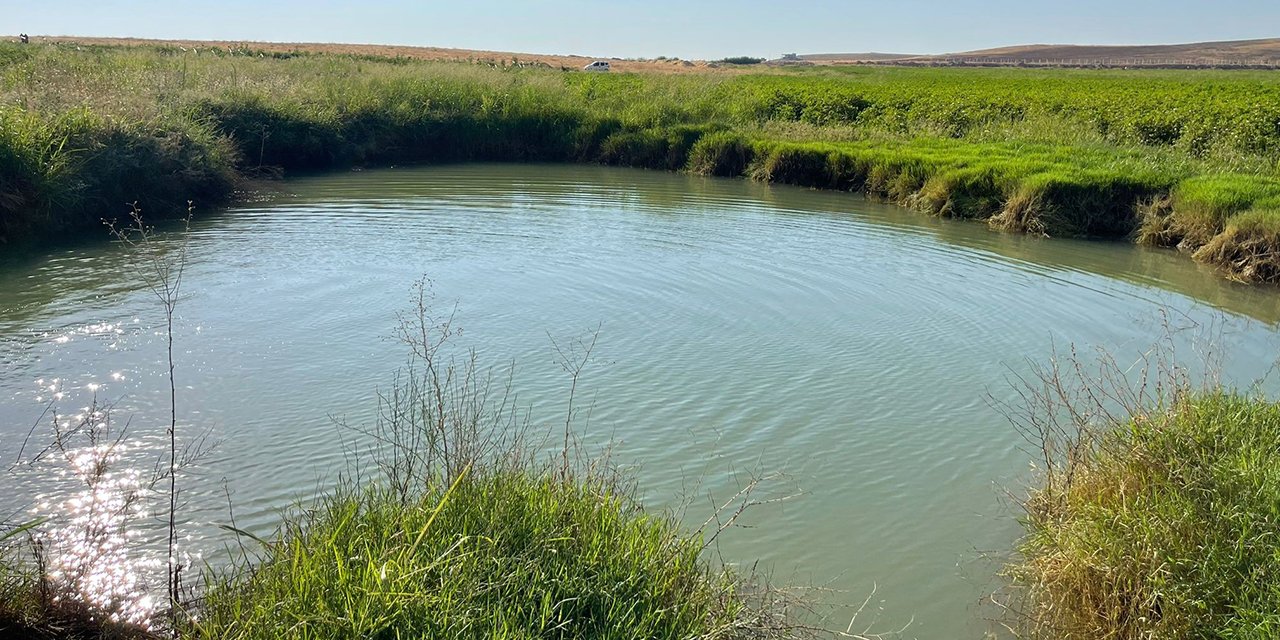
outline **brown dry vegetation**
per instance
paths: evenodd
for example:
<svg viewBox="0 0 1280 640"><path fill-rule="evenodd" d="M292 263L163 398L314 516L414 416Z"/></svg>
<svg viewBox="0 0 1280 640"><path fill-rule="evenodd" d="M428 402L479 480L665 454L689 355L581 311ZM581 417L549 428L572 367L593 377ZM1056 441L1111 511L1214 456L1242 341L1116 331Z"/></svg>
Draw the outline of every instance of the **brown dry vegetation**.
<svg viewBox="0 0 1280 640"><path fill-rule="evenodd" d="M1215 59L1238 64L1249 64L1280 59L1280 38L1271 39L1162 45L1048 45L1039 44L1004 47L958 53L946 57L979 60L986 58L1016 58L1030 61L1039 59L1060 60L1088 58L1129 58L1147 62L1153 62L1166 59Z"/></svg>
<svg viewBox="0 0 1280 640"><path fill-rule="evenodd" d="M905 54L870 52L861 52L859 53L841 53L807 54L799 56L801 59L820 64L824 63L877 62L886 62L926 57L915 54Z"/></svg>
<svg viewBox="0 0 1280 640"><path fill-rule="evenodd" d="M915 56L892 54L819 54L802 56L807 60L820 64L875 63L902 64L968 64L1077 66L1280 66L1280 38L1269 39L1161 45L1056 45L1042 44L1020 45L944 54Z"/></svg>
<svg viewBox="0 0 1280 640"><path fill-rule="evenodd" d="M577 55L541 54L416 46L338 43L289 43L273 42L122 38L63 36L34 36L31 41L73 44L117 46L142 46L146 47L167 46L191 49L251 50L267 53L295 53L370 56L432 61L485 63L499 65L510 65L515 61L525 64L544 64L553 68L579 69L594 60L608 60L617 71L679 73L719 71L704 61L686 61L673 59L655 60L628 60Z"/></svg>

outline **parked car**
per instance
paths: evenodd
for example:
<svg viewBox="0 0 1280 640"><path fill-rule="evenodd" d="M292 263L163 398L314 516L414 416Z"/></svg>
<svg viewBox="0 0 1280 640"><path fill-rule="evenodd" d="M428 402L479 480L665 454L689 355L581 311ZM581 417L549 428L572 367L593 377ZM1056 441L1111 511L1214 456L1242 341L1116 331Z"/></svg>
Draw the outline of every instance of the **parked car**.
<svg viewBox="0 0 1280 640"><path fill-rule="evenodd" d="M595 72L610 72L610 63L606 61L595 61L583 67L582 71Z"/></svg>

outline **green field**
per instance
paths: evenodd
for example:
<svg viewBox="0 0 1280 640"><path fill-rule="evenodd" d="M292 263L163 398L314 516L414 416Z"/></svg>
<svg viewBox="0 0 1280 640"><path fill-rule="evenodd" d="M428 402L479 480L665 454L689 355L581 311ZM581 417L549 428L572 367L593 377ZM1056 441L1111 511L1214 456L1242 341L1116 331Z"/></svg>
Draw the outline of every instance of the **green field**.
<svg viewBox="0 0 1280 640"><path fill-rule="evenodd" d="M135 201L153 218L185 212L189 200L201 211L231 199L247 178L272 177L284 172L399 163L498 160L592 162L720 175L862 192L936 215L985 221L996 229L1059 236L1118 238L1181 249L1238 280L1280 282L1280 77L1264 72L1190 71L1085 71L1000 69L820 68L753 74L582 74L527 67L499 67L343 56L204 50L5 44L0 52L0 238L12 242L38 242L97 225Z"/></svg>

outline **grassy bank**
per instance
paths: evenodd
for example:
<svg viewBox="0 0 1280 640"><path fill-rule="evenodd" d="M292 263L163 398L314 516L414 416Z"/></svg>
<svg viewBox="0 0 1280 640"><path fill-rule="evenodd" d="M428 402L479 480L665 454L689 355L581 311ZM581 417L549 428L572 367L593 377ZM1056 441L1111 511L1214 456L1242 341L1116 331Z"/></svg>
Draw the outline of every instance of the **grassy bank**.
<svg viewBox="0 0 1280 640"><path fill-rule="evenodd" d="M1110 72L964 69L860 69L692 75L578 74L545 69L489 67L343 56L262 54L248 50L2 45L0 60L0 238L12 242L49 240L69 230L93 228L135 200L153 217L183 212L189 199L206 208L232 198L240 180L285 172L406 163L490 160L588 162L733 176L866 193L942 216L985 220L996 229L1059 236L1126 238L1157 246L1178 247L1238 280L1280 282L1280 171L1280 77L1258 72Z"/></svg>
<svg viewBox="0 0 1280 640"><path fill-rule="evenodd" d="M605 482L581 479L569 484L551 474L485 473L460 477L453 486L436 485L408 498L378 489L335 496L271 546L249 577L239 576L211 589L189 636L200 638L277 638L285 629L292 638L436 637L443 638L745 638L755 622L730 575L714 573L701 561L702 537L689 537L668 517L647 515L631 498Z"/></svg>
<svg viewBox="0 0 1280 640"><path fill-rule="evenodd" d="M746 576L708 563L701 532L688 532L668 513L646 511L615 477L578 465L567 475L552 467L491 467L469 464L452 481L443 475L405 489L378 482L347 485L288 515L279 534L268 540L244 541L253 547L243 561L198 583L199 598L186 604L175 632L168 632L162 615L145 623L120 620L128 606L99 602L87 605L84 594L41 572L40 547L0 540L0 638L232 639L467 638L547 638L762 639L803 637L780 600Z"/></svg>
<svg viewBox="0 0 1280 640"><path fill-rule="evenodd" d="M279 533L268 540L249 540L242 560L195 585L200 597L185 604L174 634L166 632L163 614L147 622L120 620L130 614L129 603L87 598L81 583L62 583L59 573L46 574L46 549L15 540L0 543L0 638L238 639L299 638L667 638L785 638L800 635L787 613L747 576L713 566L706 560L702 532L685 530L669 513L644 510L619 478L593 465L573 464L572 469L524 464L490 465L476 459L451 478L436 468L406 484L392 485L384 476L364 484L350 483L287 515ZM114 571L110 564L85 571Z"/></svg>
<svg viewBox="0 0 1280 640"><path fill-rule="evenodd" d="M1029 533L1019 550L1024 560L1011 571L1015 581L1026 589L1025 613L1032 638L1275 638L1280 631L1280 541L1275 536L1280 520L1280 405L1252 397L1216 391L1185 395L1160 412L1139 415L1075 449L1070 464L1063 464L1027 502Z"/></svg>

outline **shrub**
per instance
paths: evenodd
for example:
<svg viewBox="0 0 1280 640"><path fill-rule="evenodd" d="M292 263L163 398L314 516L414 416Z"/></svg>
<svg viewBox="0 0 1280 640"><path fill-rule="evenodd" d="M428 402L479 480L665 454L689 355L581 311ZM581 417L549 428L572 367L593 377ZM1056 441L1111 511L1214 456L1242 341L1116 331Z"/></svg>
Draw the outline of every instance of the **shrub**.
<svg viewBox="0 0 1280 640"><path fill-rule="evenodd" d="M1160 412L1136 415L1078 450L1073 475L1057 475L1028 501L1028 534L1018 549L1024 559L1013 574L1029 588L1036 637L1059 638L1173 639L1190 638L1264 639L1280 633L1280 540L1266 533L1280 526L1280 405L1252 397L1225 392L1208 392L1183 396Z"/></svg>

